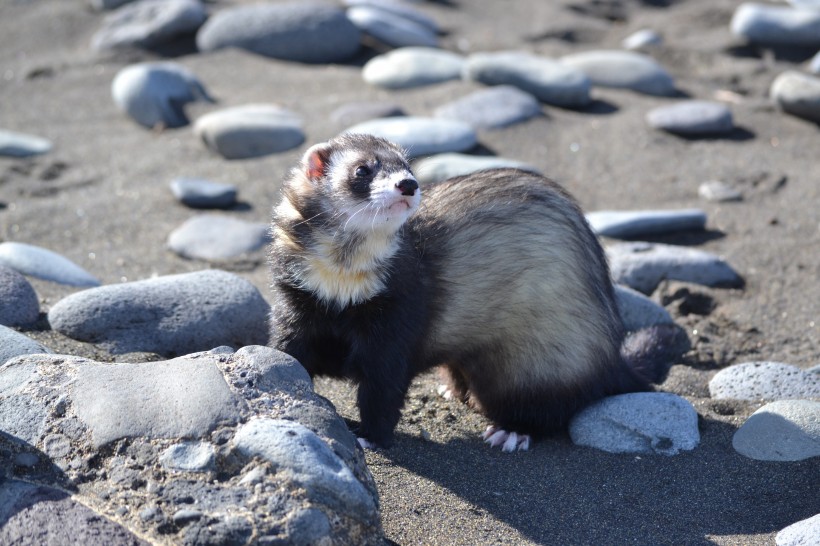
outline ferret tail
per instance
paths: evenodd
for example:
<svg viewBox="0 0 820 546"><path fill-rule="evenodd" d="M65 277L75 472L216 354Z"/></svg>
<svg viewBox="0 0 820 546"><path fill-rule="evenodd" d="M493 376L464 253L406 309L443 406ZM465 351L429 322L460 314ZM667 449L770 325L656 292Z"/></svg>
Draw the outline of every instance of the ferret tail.
<svg viewBox="0 0 820 546"><path fill-rule="evenodd" d="M685 330L676 324L662 324L648 327L628 333L621 346L621 356L634 373L648 382L657 384L665 379L672 364L680 359L692 346Z"/></svg>

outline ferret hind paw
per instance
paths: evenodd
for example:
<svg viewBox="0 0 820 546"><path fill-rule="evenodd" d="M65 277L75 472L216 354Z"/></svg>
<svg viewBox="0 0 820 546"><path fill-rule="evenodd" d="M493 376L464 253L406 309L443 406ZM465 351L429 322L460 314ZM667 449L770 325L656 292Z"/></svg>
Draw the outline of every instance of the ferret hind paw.
<svg viewBox="0 0 820 546"><path fill-rule="evenodd" d="M444 384L440 384L437 389L437 394L446 400L450 400L454 398L453 392L448 386Z"/></svg>
<svg viewBox="0 0 820 546"><path fill-rule="evenodd" d="M524 451L528 450L531 442L530 436L526 434L521 434L514 432L509 432L491 424L482 435L482 439L492 447L496 447L501 446L502 452Z"/></svg>

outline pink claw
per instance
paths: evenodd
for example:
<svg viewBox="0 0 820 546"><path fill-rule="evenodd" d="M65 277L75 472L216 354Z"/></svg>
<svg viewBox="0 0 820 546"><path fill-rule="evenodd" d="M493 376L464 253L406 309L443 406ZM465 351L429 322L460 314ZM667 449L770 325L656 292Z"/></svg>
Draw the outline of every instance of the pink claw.
<svg viewBox="0 0 820 546"><path fill-rule="evenodd" d="M482 434L482 439L492 447L501 446L503 452L524 451L528 450L530 445L531 439L529 435L512 432L508 432L491 424Z"/></svg>

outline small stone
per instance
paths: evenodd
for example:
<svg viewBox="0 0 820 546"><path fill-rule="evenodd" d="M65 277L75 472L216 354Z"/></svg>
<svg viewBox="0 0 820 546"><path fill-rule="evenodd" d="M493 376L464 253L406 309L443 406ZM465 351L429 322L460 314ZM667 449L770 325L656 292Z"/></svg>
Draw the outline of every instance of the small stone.
<svg viewBox="0 0 820 546"><path fill-rule="evenodd" d="M718 372L709 383L710 396L715 399L776 400L792 398L805 398L820 397L820 377L792 365L776 362L748 362L730 366Z"/></svg>
<svg viewBox="0 0 820 546"><path fill-rule="evenodd" d="M354 102L345 104L335 109L330 115L331 120L343 126L348 126L374 119L381 118L406 116L402 107L392 102L383 101L381 102Z"/></svg>
<svg viewBox="0 0 820 546"><path fill-rule="evenodd" d="M813 122L820 123L820 78L794 71L786 71L778 76L771 85L770 95L777 105L786 112ZM818 11L818 17L820 17L820 11ZM817 32L820 33L820 27Z"/></svg>
<svg viewBox="0 0 820 546"><path fill-rule="evenodd" d="M586 218L592 228L598 235L615 238L632 238L683 231L701 231L705 228L706 220L706 213L699 209L682 209L678 210L650 210L628 211L599 211L587 213Z"/></svg>
<svg viewBox="0 0 820 546"><path fill-rule="evenodd" d="M459 79L465 62L463 57L449 51L420 47L406 47L391 51L373 58L364 65L362 75L365 82L380 87L391 89L411 88L433 84L451 80Z"/></svg>
<svg viewBox="0 0 820 546"><path fill-rule="evenodd" d="M797 522L785 528L778 533L775 538L775 542L776 546L810 546L820 535L820 513L814 516Z"/></svg>
<svg viewBox="0 0 820 546"><path fill-rule="evenodd" d="M240 257L261 249L269 242L269 225L261 223L252 223L230 217L207 214L203 214L189 219L170 234L168 240L168 247L181 256L187 258L214 261L227 260Z"/></svg>
<svg viewBox="0 0 820 546"><path fill-rule="evenodd" d="M436 47L439 42L435 32L428 27L394 12L376 7L368 6L357 6L347 9L347 17L363 32L390 46L399 47L419 46L424 47Z"/></svg>
<svg viewBox="0 0 820 546"><path fill-rule="evenodd" d="M636 52L612 50L597 50L567 55L561 58L561 62L586 74L594 86L617 88L626 88L638 92L650 95L663 96L674 96L677 92L672 76L651 57Z"/></svg>
<svg viewBox="0 0 820 546"><path fill-rule="evenodd" d="M733 117L730 109L723 104L714 102L690 100L671 105L658 107L649 111L646 117L648 123L651 127L676 134L690 136L702 136L721 135L731 133L734 129Z"/></svg>
<svg viewBox="0 0 820 546"><path fill-rule="evenodd" d="M730 23L730 27L733 34L750 42L765 45L777 45L815 47L820 47L820 10L796 9L789 6L779 6L754 3L742 3L735 11Z"/></svg>
<svg viewBox="0 0 820 546"><path fill-rule="evenodd" d="M180 64L173 62L152 62L131 65L119 71L112 82L111 93L116 106L138 123L148 128L162 127L175 128L187 125L189 121L184 111L184 105L191 102L200 101L213 102L204 87L194 74Z"/></svg>
<svg viewBox="0 0 820 546"><path fill-rule="evenodd" d="M193 521L200 519L203 515L203 513L197 510L185 509L181 509L174 513L172 517L173 523L179 526L183 526Z"/></svg>
<svg viewBox="0 0 820 546"><path fill-rule="evenodd" d="M149 48L159 46L185 34L193 34L205 21L207 17L203 4L196 0L141 0L121 7L105 18L102 28L95 33L92 39L92 47L98 51L130 47Z"/></svg>
<svg viewBox="0 0 820 546"><path fill-rule="evenodd" d="M337 6L311 1L272 3L245 5L223 9L210 17L197 34L197 45L201 51L212 51L228 47L237 47L262 55L286 60L309 63L332 63L346 60L356 54L360 46L361 32L347 17L344 11Z"/></svg>
<svg viewBox="0 0 820 546"><path fill-rule="evenodd" d="M478 156L454 153L445 153L423 158L416 161L413 166L413 170L420 182L429 184L439 182L452 177L464 175L483 170L499 168L513 168L540 174L537 168L523 162L494 156Z"/></svg>
<svg viewBox="0 0 820 546"><path fill-rule="evenodd" d="M11 326L18 326L32 323L38 319L39 313L39 302L36 292L29 282L19 273L13 269L0 265L0 325Z"/></svg>
<svg viewBox="0 0 820 546"><path fill-rule="evenodd" d="M676 455L683 450L692 450L699 444L698 417L693 405L679 396L669 393L631 393L605 398L582 410L571 419L569 426L570 437L575 444L592 447L613 453L641 453L667 455Z"/></svg>
<svg viewBox="0 0 820 546"><path fill-rule="evenodd" d="M745 456L756 460L777 461L797 461L820 456L820 402L808 400L782 400L769 403L757 410L734 434L732 444L735 450Z"/></svg>
<svg viewBox="0 0 820 546"><path fill-rule="evenodd" d="M626 50L637 50L646 49L655 46L661 45L664 42L662 36L657 32L651 29L642 29L635 32L624 39L621 44Z"/></svg>
<svg viewBox="0 0 820 546"><path fill-rule="evenodd" d="M458 120L466 122L478 129L498 129L522 122L541 114L541 105L535 97L512 86L503 85L477 91L439 107L434 112L435 117Z"/></svg>
<svg viewBox="0 0 820 546"><path fill-rule="evenodd" d="M571 108L587 106L590 102L590 79L580 70L554 60L525 52L477 53L469 56L463 71L464 79L475 81L488 85L511 85L533 95L540 101L558 106Z"/></svg>
<svg viewBox="0 0 820 546"><path fill-rule="evenodd" d="M720 181L708 181L701 184L698 189L698 195L708 201L719 202L724 202L741 201L743 198L742 193L724 182Z"/></svg>
<svg viewBox="0 0 820 546"><path fill-rule="evenodd" d="M236 203L238 189L236 185L220 183L202 179L188 178L177 178L170 183L171 191L180 202L192 208L217 209L222 209L230 207Z"/></svg>
<svg viewBox="0 0 820 546"><path fill-rule="evenodd" d="M809 71L815 74L820 74L820 50L819 52L813 56L809 63L808 67Z"/></svg>
<svg viewBox="0 0 820 546"><path fill-rule="evenodd" d="M288 150L300 145L305 141L301 118L297 114L275 105L263 104L251 104L208 113L197 119L193 128L195 133L201 138L208 148L228 159L242 159L258 157Z"/></svg>
<svg viewBox="0 0 820 546"><path fill-rule="evenodd" d="M464 151L475 146L477 142L477 136L474 129L468 124L459 121L417 117L400 117L373 120L361 123L347 129L344 133L355 133L372 134L394 142L406 150L410 158L439 153Z"/></svg>
<svg viewBox="0 0 820 546"><path fill-rule="evenodd" d="M19 158L43 154L49 152L52 148L52 143L48 140L36 136L10 131L0 129L0 156L18 157Z"/></svg>
<svg viewBox="0 0 820 546"><path fill-rule="evenodd" d="M411 6L408 2L401 0L343 0L342 4L348 7L360 7L364 6L384 11L413 22L420 26L425 27L431 32L435 34L440 32L440 28L436 20L419 10Z"/></svg>
<svg viewBox="0 0 820 546"><path fill-rule="evenodd" d="M673 324L674 322L668 311L662 306L658 304L643 294L626 286L614 285L617 305L624 327L628 331L634 331L651 326L661 324Z"/></svg>
<svg viewBox="0 0 820 546"><path fill-rule="evenodd" d="M200 442L186 441L169 447L164 450L159 459L161 464L169 470L191 472L206 472L215 469L215 453L214 446L208 442Z"/></svg>
<svg viewBox="0 0 820 546"><path fill-rule="evenodd" d="M101 282L79 266L59 254L43 248L22 243L12 242L0 243L0 264L15 270L22 274L62 284L81 287L98 286Z"/></svg>

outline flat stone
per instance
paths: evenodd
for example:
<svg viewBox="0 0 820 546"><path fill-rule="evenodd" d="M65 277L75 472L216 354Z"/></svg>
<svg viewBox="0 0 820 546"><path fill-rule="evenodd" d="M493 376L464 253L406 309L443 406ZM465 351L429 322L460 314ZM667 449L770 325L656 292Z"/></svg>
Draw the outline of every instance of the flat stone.
<svg viewBox="0 0 820 546"><path fill-rule="evenodd" d="M49 349L25 335L18 332L10 328L0 325L0 365L19 355L43 353L52 353ZM0 381L0 390L2 390L2 381Z"/></svg>
<svg viewBox="0 0 820 546"><path fill-rule="evenodd" d="M210 209L211 208L222 209L230 207L236 203L238 189L236 185L228 184L193 178L176 178L170 184L171 191L179 201L189 207Z"/></svg>
<svg viewBox="0 0 820 546"><path fill-rule="evenodd" d="M19 273L13 269L0 265L0 325L11 326L16 326L29 324L37 320L39 315L39 302L36 292L29 282Z"/></svg>
<svg viewBox="0 0 820 546"><path fill-rule="evenodd" d="M735 450L745 456L756 460L777 461L797 461L820 456L820 401L800 400L782 400L769 403L757 410L734 434L732 444Z"/></svg>
<svg viewBox="0 0 820 546"><path fill-rule="evenodd" d="M261 249L269 242L269 225L261 223L252 223L230 217L207 214L203 214L189 219L171 233L168 239L168 247L181 256L187 258L214 261L227 260L240 257Z"/></svg>
<svg viewBox="0 0 820 546"><path fill-rule="evenodd" d="M672 76L651 57L636 52L613 50L596 50L567 55L561 58L561 62L586 74L594 86L630 89L644 94L660 96L674 96L677 92Z"/></svg>
<svg viewBox="0 0 820 546"><path fill-rule="evenodd" d="M741 201L743 197L742 193L725 182L719 181L706 181L699 185L698 192L699 196L709 201L718 202L724 202Z"/></svg>
<svg viewBox="0 0 820 546"><path fill-rule="evenodd" d="M612 244L605 249L607 255L613 280L618 283L627 285L645 294L651 294L663 279L676 280L715 287L741 287L744 282L741 276L729 265L716 255L700 250L669 245L642 242Z"/></svg>
<svg viewBox="0 0 820 546"><path fill-rule="evenodd" d="M302 127L302 120L297 114L275 105L265 104L249 104L208 113L197 119L193 127L195 134L201 138L208 148L227 159L242 159L258 157L288 150L298 146L304 142L305 136Z"/></svg>
<svg viewBox="0 0 820 546"><path fill-rule="evenodd" d="M15 270L22 274L62 284L81 287L98 286L101 282L78 265L59 254L40 247L18 242L5 242L0 244L0 264Z"/></svg>
<svg viewBox="0 0 820 546"><path fill-rule="evenodd" d="M148 128L162 127L175 128L187 125L189 121L184 109L185 104L197 101L213 102L202 84L193 73L180 64L173 62L151 62L131 65L119 71L112 82L111 91L113 100L118 109L128 115L136 122Z"/></svg>
<svg viewBox="0 0 820 546"><path fill-rule="evenodd" d="M765 45L776 45L814 47L820 47L820 11L807 9L796 9L792 7L752 3L743 3L735 10L730 23L730 29L733 34L750 42Z"/></svg>
<svg viewBox="0 0 820 546"><path fill-rule="evenodd" d="M424 86L460 78L465 61L462 56L448 51L421 47L404 47L377 56L368 61L363 67L362 74L364 81L375 86L391 89L398 89Z"/></svg>
<svg viewBox="0 0 820 546"><path fill-rule="evenodd" d="M52 143L48 140L37 136L11 131L0 129L0 156L19 157L26 157L43 154L49 152L52 148Z"/></svg>
<svg viewBox="0 0 820 546"><path fill-rule="evenodd" d="M582 410L569 423L569 434L574 444L592 447L613 453L638 453L668 455L676 455L680 452L694 449L700 442L697 413L691 403L676 395L669 393L631 393L605 398Z"/></svg>
<svg viewBox="0 0 820 546"><path fill-rule="evenodd" d="M474 129L469 124L459 121L417 117L399 117L372 120L361 123L347 129L345 133L355 133L372 134L394 142L406 150L410 158L439 153L464 151L473 147L477 144L477 136Z"/></svg>
<svg viewBox="0 0 820 546"><path fill-rule="evenodd" d="M682 209L678 210L649 210L627 211L598 211L587 213L586 218L592 228L598 235L615 238L632 238L683 231L701 231L705 228L706 220L706 213L699 209Z"/></svg>
<svg viewBox="0 0 820 546"><path fill-rule="evenodd" d="M628 331L633 331L659 324L674 324L673 319L666 309L638 291L625 286L615 284L615 290L616 302L624 327Z"/></svg>
<svg viewBox="0 0 820 546"><path fill-rule="evenodd" d="M104 19L102 27L92 36L92 47L98 51L131 47L140 48L150 48L159 46L183 35L192 34L205 22L207 15L201 2L194 0L141 0L121 7Z"/></svg>
<svg viewBox="0 0 820 546"><path fill-rule="evenodd" d="M775 538L775 542L776 546L811 546L820 534L820 514L797 522L789 526L778 532Z"/></svg>
<svg viewBox="0 0 820 546"><path fill-rule="evenodd" d="M463 72L464 79L475 81L488 85L512 85L534 96L540 101L558 106L571 108L587 106L591 102L590 93L590 80L582 71L552 59L535 55L527 52L509 51L492 53L476 53L468 57Z"/></svg>
<svg viewBox="0 0 820 546"><path fill-rule="evenodd" d="M342 0L342 4L348 7L368 7L381 10L411 21L426 28L434 34L439 33L441 30L435 19L418 9L414 7L408 2L404 0Z"/></svg>
<svg viewBox="0 0 820 546"><path fill-rule="evenodd" d="M794 398L820 398L820 376L810 373L792 365L776 362L748 362L730 366L719 371L709 383L710 397L717 399L769 400L776 400Z"/></svg>
<svg viewBox="0 0 820 546"><path fill-rule="evenodd" d="M371 6L356 6L347 9L347 17L363 32L390 46L399 47L419 46L424 47L436 47L438 43L438 38L435 32L428 26L421 24L410 18L405 17L393 11Z"/></svg>
<svg viewBox="0 0 820 546"><path fill-rule="evenodd" d="M391 117L396 117L405 116L406 114L400 105L387 101L362 101L343 104L334 110L330 115L331 120L344 126L348 126L373 119Z"/></svg>
<svg viewBox="0 0 820 546"><path fill-rule="evenodd" d="M659 33L651 29L641 29L631 34L622 41L621 46L628 50L640 50L663 44L663 38Z"/></svg>
<svg viewBox="0 0 820 546"><path fill-rule="evenodd" d="M538 174L540 174L539 170L535 167L520 161L493 156L478 156L455 153L444 153L422 158L414 162L413 170L419 181L423 183L436 183L452 177L464 175L483 170L499 168L515 168Z"/></svg>
<svg viewBox="0 0 820 546"><path fill-rule="evenodd" d="M197 33L197 45L201 51L212 51L228 47L237 47L262 55L286 60L309 63L329 63L347 60L357 52L360 46L361 32L347 17L344 11L338 7L320 2L300 1L273 4L267 3L245 5L223 9L212 15Z"/></svg>
<svg viewBox="0 0 820 546"><path fill-rule="evenodd" d="M134 352L151 352L168 355L179 355L225 345L237 347L265 343L267 339L267 318L269 306L257 289L248 281L236 275L220 270L207 270L191 273L159 277L146 280L94 288L70 295L57 302L49 312L49 321L53 329L74 339L99 343L115 354Z"/></svg>
<svg viewBox="0 0 820 546"><path fill-rule="evenodd" d="M435 117L458 120L466 122L478 129L496 129L505 127L525 121L541 114L541 105L535 97L515 87L507 85L501 85L494 87L476 91L464 97L438 107L434 112Z"/></svg>
<svg viewBox="0 0 820 546"><path fill-rule="evenodd" d="M196 472L207 472L215 469L215 452L213 444L208 442L186 441L174 445L164 450L159 459L164 468L175 471Z"/></svg>
<svg viewBox="0 0 820 546"><path fill-rule="evenodd" d="M770 95L777 105L786 112L813 122L820 123L820 78L795 71L786 71L775 78L770 90ZM817 13L820 18L820 12Z"/></svg>
<svg viewBox="0 0 820 546"><path fill-rule="evenodd" d="M657 107L648 112L646 118L649 125L654 128L681 135L692 136L701 136L722 135L730 133L734 130L733 116L730 109L724 104L706 101L688 100L676 104Z"/></svg>

